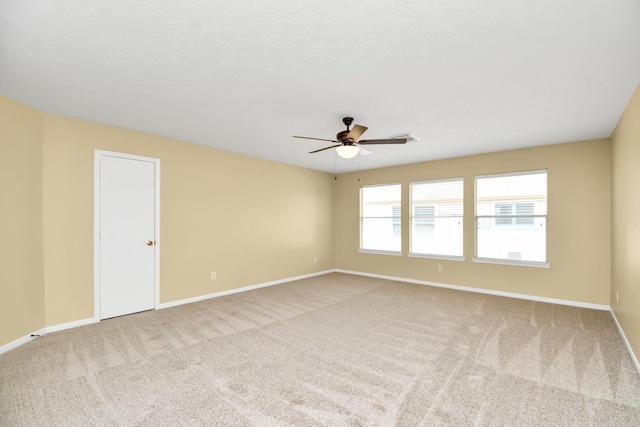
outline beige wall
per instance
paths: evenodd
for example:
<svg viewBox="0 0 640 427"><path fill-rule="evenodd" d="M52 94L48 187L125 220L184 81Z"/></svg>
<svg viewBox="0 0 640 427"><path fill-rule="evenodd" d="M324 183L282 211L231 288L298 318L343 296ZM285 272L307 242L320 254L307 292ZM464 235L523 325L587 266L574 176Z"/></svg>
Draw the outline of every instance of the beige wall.
<svg viewBox="0 0 640 427"><path fill-rule="evenodd" d="M640 355L640 85L628 105L612 136L612 164L613 174L612 197L613 213L612 244L612 271L611 306L636 355ZM616 293L619 293L619 302L616 301Z"/></svg>
<svg viewBox="0 0 640 427"><path fill-rule="evenodd" d="M92 318L94 314L93 239L93 204L94 150L98 149L153 157L161 159L160 266L160 302L164 303L321 271L333 268L333 175L126 130L45 114L0 96L0 262L0 347L44 327ZM217 271L217 280L210 280L210 271Z"/></svg>
<svg viewBox="0 0 640 427"><path fill-rule="evenodd" d="M44 318L43 258L42 248L43 222L42 211L42 152L43 114L35 110L0 96L0 346L15 340L45 327Z"/></svg>
<svg viewBox="0 0 640 427"><path fill-rule="evenodd" d="M613 266L611 270L611 143L608 139L564 144L423 163L340 175L337 181L327 174L126 130L41 113L0 96L0 201L1 258L0 281L0 346L41 328L93 317L93 161L95 148L159 158L161 162L161 303L334 268L606 305L617 288L622 296L619 305L612 300L617 315L638 353L639 319L633 308L639 306L638 275L638 245L633 218L637 217L640 204L633 184L639 177L634 163L638 156L640 94L636 93L613 137L614 193ZM404 257L358 254L358 190L363 185L397 182L403 183L403 223L408 224L408 182L459 176L465 177L465 262L407 258L408 227L403 227ZM473 263L473 181L474 175L548 168L549 172L549 258L551 269L545 269ZM208 274L215 269L219 279L211 281ZM437 272L438 263L444 266L444 272Z"/></svg>
<svg viewBox="0 0 640 427"><path fill-rule="evenodd" d="M334 182L332 175L319 172L116 128L46 114L44 148L44 248L46 325L54 325L89 318L94 315L93 242L93 167L95 149L114 151L161 159L160 266L160 301L168 302L325 270L333 268L332 197ZM210 271L217 271L217 280L210 280Z"/></svg>
<svg viewBox="0 0 640 427"><path fill-rule="evenodd" d="M605 305L609 305L610 271L611 207L610 196L611 174L611 148L609 139L603 139L494 153L345 174L339 177L335 198L336 256L336 268L362 272L536 296ZM550 269L476 263L472 262L474 243L474 179L476 175L532 170L548 168L548 259L551 264ZM462 176L465 181L464 261L448 261L408 257L409 226L408 207L409 182ZM358 253L359 239L359 188L363 185L402 183L402 226L403 257ZM443 264L443 272L437 272L437 264Z"/></svg>

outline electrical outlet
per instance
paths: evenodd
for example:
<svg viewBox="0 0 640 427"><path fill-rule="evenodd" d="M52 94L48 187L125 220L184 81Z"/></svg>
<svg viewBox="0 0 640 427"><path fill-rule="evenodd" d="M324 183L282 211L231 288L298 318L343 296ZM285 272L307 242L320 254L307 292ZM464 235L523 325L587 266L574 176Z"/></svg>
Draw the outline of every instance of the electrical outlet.
<svg viewBox="0 0 640 427"><path fill-rule="evenodd" d="M317 257L313 257L313 263L317 263Z"/></svg>
<svg viewBox="0 0 640 427"><path fill-rule="evenodd" d="M214 270L214 272L211 272L211 280L215 280L217 278L217 274Z"/></svg>
<svg viewBox="0 0 640 427"><path fill-rule="evenodd" d="M616 302L619 302L619 292L620 291L616 290Z"/></svg>
<svg viewBox="0 0 640 427"><path fill-rule="evenodd" d="M443 266L442 264L438 264L437 268L438 270L438 272L442 272L443 270Z"/></svg>

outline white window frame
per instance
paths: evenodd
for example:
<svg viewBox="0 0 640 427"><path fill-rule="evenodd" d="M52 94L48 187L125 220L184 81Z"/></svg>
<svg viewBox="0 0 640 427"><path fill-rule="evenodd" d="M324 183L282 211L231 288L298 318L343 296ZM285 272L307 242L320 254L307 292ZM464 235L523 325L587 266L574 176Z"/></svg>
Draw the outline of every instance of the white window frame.
<svg viewBox="0 0 640 427"><path fill-rule="evenodd" d="M410 205L410 251L408 256L413 257L448 260L465 261L464 252L464 177L456 177L450 178L411 182L409 190L410 198L409 207ZM420 218L416 214L415 208L422 206L430 206L434 207L434 213L433 218L435 230L435 222L440 217L445 218L437 214L436 204L427 201L423 202L413 200L413 186L423 184L435 184L445 182L452 182L459 181L462 186L461 200L462 206L462 213L459 217L459 221L461 222L462 232L460 236L462 251L462 255L454 255L438 253L430 253L418 252L413 250L413 243L415 238L413 225L416 220ZM446 218L455 218L457 216L446 216Z"/></svg>
<svg viewBox="0 0 640 427"><path fill-rule="evenodd" d="M522 266L544 268L550 268L551 264L548 261L548 189L548 169L536 170L486 175L480 175L475 177L474 211L475 209L474 254L473 262L481 263L500 264ZM547 203L546 213L544 215L535 213L526 216L533 218L544 218L545 228L545 253L546 261L521 260L502 258L494 258L480 257L477 255L478 249L478 239L479 223L480 219L493 219L495 226L495 220L500 215L478 215L478 179L530 175L535 174L545 174L547 178L547 187L545 197L545 203ZM527 225L517 225L511 225L516 228L520 227L527 228ZM517 212L511 217L517 222ZM524 198L521 203L530 202ZM513 203L515 209L516 202L504 202L507 203Z"/></svg>
<svg viewBox="0 0 640 427"><path fill-rule="evenodd" d="M368 254L376 254L398 256L402 256L402 213L402 185L399 183L390 183L386 184L370 185L360 187L360 199L359 206L360 210L359 221L360 239L358 252ZM400 251L363 248L363 223L366 218L383 218L391 220L392 232L395 236L398 227L401 235L397 236L400 240ZM400 195L397 204L390 204L391 210L389 216L379 216L365 217L363 214L363 193L367 188L382 187L388 187L391 186L398 186ZM398 210L393 208L400 206L400 217L394 214Z"/></svg>

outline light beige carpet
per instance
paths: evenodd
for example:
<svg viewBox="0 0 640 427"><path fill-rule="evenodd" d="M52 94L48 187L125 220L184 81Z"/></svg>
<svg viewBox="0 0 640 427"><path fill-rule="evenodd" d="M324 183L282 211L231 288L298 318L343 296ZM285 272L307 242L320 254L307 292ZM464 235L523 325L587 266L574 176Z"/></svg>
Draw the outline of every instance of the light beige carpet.
<svg viewBox="0 0 640 427"><path fill-rule="evenodd" d="M584 309L470 293L337 273L163 310L139 313L41 337L0 356L0 426L218 425L223 426L428 426L443 425L640 426L640 379L608 312Z"/></svg>

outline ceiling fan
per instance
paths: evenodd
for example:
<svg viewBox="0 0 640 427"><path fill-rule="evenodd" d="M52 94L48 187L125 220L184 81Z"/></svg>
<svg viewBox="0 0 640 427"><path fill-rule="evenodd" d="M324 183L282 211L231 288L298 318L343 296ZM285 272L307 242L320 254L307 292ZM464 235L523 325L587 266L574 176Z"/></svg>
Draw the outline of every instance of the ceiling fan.
<svg viewBox="0 0 640 427"><path fill-rule="evenodd" d="M333 142L337 144L309 152L311 154L330 149L335 148L338 155L344 158L352 158L358 154L365 155L372 153L362 145L387 144L405 144L408 140L404 138L374 139L370 140L359 140L360 136L369 128L356 124L351 130L350 127L354 119L351 117L344 117L342 121L347 127L347 129L338 133L335 140L329 139L300 136L292 136L296 138L316 140Z"/></svg>

